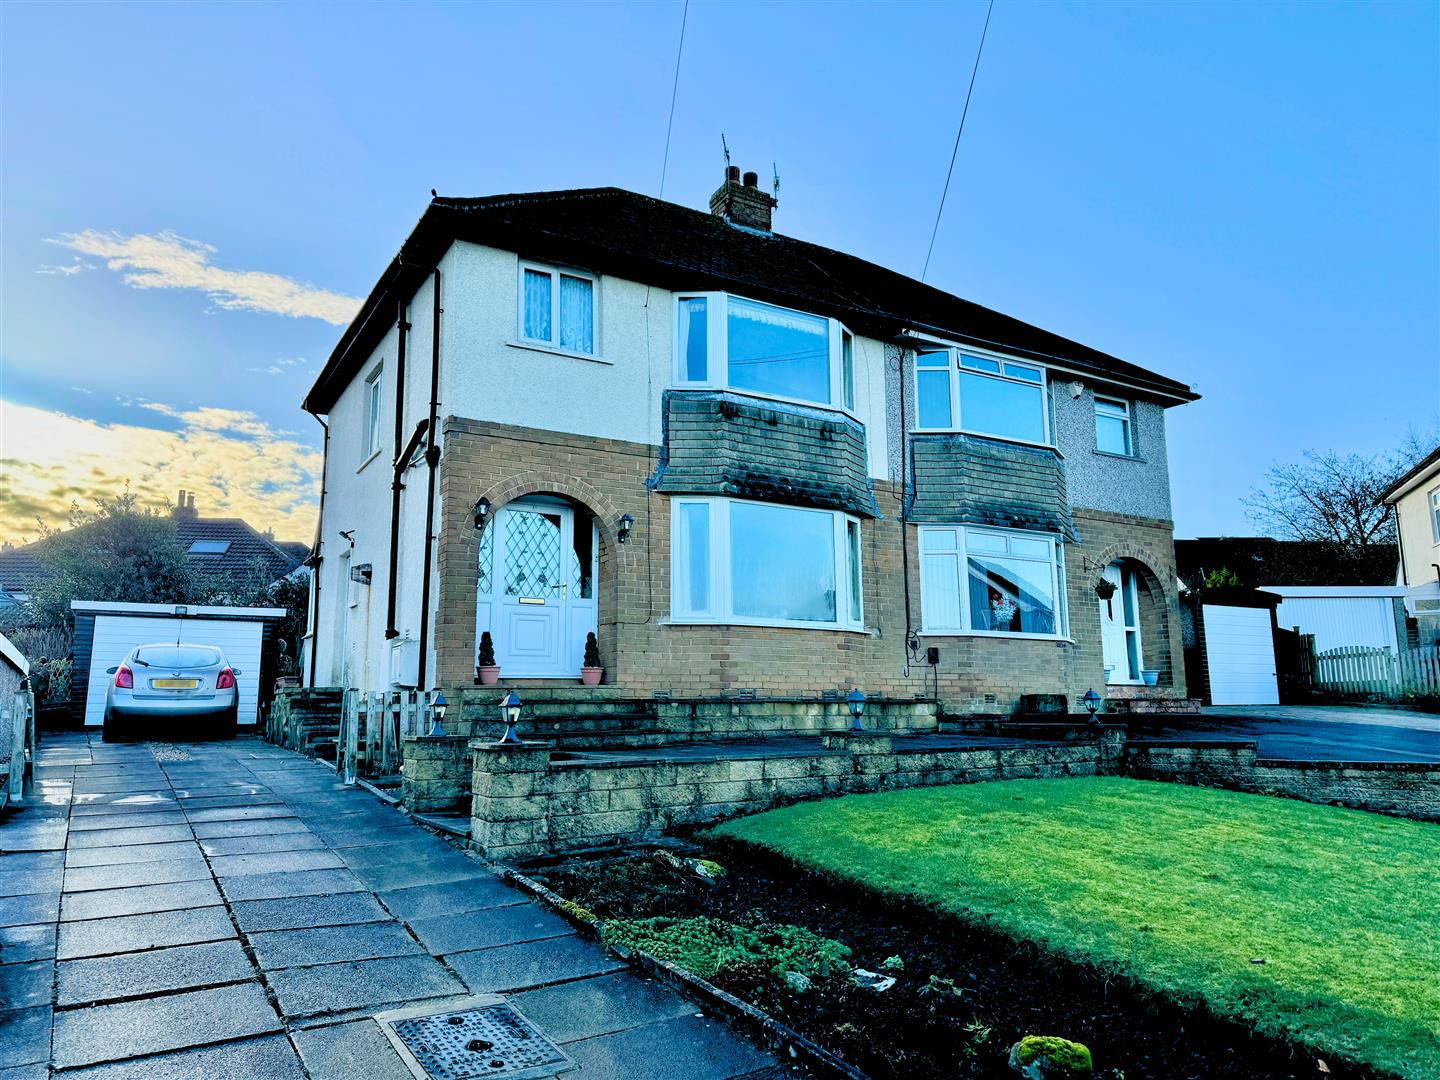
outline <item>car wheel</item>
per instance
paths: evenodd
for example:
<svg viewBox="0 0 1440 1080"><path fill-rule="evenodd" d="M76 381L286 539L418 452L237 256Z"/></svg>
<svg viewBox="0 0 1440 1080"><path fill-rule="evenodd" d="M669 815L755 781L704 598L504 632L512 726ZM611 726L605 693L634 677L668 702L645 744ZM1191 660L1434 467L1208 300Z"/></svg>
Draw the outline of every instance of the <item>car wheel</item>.
<svg viewBox="0 0 1440 1080"><path fill-rule="evenodd" d="M102 742L111 743L122 741L118 729L118 725L110 715L106 714L103 720L102 727Z"/></svg>
<svg viewBox="0 0 1440 1080"><path fill-rule="evenodd" d="M238 703L232 708L221 714L217 727L217 737L221 739L234 739L237 733L238 723Z"/></svg>

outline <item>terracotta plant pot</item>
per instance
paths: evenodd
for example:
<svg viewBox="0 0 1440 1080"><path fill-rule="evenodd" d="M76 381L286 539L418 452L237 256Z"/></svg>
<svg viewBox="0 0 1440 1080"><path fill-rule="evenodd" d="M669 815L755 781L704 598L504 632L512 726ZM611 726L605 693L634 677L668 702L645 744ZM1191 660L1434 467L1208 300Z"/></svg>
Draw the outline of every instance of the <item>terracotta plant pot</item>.
<svg viewBox="0 0 1440 1080"><path fill-rule="evenodd" d="M603 674L603 668L597 667L581 667L581 680L583 685L588 686L595 686L600 684Z"/></svg>
<svg viewBox="0 0 1440 1080"><path fill-rule="evenodd" d="M479 685L486 686L492 686L497 684L501 668L498 666L477 666L477 678Z"/></svg>

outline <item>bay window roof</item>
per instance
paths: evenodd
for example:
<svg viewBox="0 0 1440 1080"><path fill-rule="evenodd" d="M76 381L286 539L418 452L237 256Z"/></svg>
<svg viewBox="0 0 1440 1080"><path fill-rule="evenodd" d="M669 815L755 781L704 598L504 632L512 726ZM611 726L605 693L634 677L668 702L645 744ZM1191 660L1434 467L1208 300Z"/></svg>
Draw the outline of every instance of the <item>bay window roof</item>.
<svg viewBox="0 0 1440 1080"><path fill-rule="evenodd" d="M409 297L453 242L464 240L518 253L525 258L621 277L673 291L732 291L751 298L837 319L856 333L888 341L910 329L1047 363L1130 387L1168 405L1199 398L1186 384L948 293L855 256L774 233L762 234L738 229L708 213L616 188L593 188L472 198L435 197L343 336L305 400L306 409L326 413L390 326L396 297Z"/></svg>

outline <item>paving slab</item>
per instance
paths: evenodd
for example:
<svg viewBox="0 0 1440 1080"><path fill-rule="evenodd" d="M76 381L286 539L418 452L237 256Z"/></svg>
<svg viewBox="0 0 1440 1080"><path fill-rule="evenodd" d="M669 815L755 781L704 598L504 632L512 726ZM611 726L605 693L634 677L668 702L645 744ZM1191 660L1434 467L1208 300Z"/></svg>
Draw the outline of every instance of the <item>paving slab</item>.
<svg viewBox="0 0 1440 1080"><path fill-rule="evenodd" d="M498 876L492 875L426 887L415 887L382 892L378 896L388 909L401 919L421 918L487 909L528 902L526 895L507 885Z"/></svg>
<svg viewBox="0 0 1440 1080"><path fill-rule="evenodd" d="M425 999L458 995L464 992L464 986L432 957L420 955L331 964L315 967L289 968L272 972L267 977L285 1016L292 1017L403 1003L409 1005Z"/></svg>
<svg viewBox="0 0 1440 1080"><path fill-rule="evenodd" d="M74 796L71 811L71 816L135 814L178 811L180 807L172 795L155 793L82 793Z"/></svg>
<svg viewBox="0 0 1440 1080"><path fill-rule="evenodd" d="M221 1045L140 1058L65 1072L65 1080L304 1080L304 1073L288 1040L282 1035L270 1035Z"/></svg>
<svg viewBox="0 0 1440 1080"><path fill-rule="evenodd" d="M182 810L166 807L143 813L118 813L107 808L105 812L82 814L78 808L72 808L71 825L71 835L98 830L150 828L178 825L186 827L186 819Z"/></svg>
<svg viewBox="0 0 1440 1080"><path fill-rule="evenodd" d="M38 851L36 852L17 852L0 855L0 875L28 872L37 872L64 868L64 853L56 851Z"/></svg>
<svg viewBox="0 0 1440 1080"><path fill-rule="evenodd" d="M282 803L274 805L186 809L186 815L191 823L248 820L263 820L275 818L294 818L294 812Z"/></svg>
<svg viewBox="0 0 1440 1080"><path fill-rule="evenodd" d="M55 923L0 927L0 966L54 958L57 934Z"/></svg>
<svg viewBox="0 0 1440 1080"><path fill-rule="evenodd" d="M62 960L137 951L162 947L228 939L238 936L224 907L201 908L64 923L60 925L56 956Z"/></svg>
<svg viewBox="0 0 1440 1080"><path fill-rule="evenodd" d="M318 837L307 831L297 831L270 835L255 835L211 838L201 841L200 846L207 856L239 855L324 849L325 845Z"/></svg>
<svg viewBox="0 0 1440 1080"><path fill-rule="evenodd" d="M0 926L24 925L55 921L58 917L59 895L53 891L45 893L23 895L0 898Z"/></svg>
<svg viewBox="0 0 1440 1080"><path fill-rule="evenodd" d="M358 891L328 895L279 898L238 902L232 905L231 911L241 930L247 933L389 921L391 916L369 892Z"/></svg>
<svg viewBox="0 0 1440 1080"><path fill-rule="evenodd" d="M362 1077L366 1080L414 1080L413 1075L398 1055L376 1022L366 1019L357 1021L297 1031L291 1036L312 1080L355 1080Z"/></svg>
<svg viewBox="0 0 1440 1080"><path fill-rule="evenodd" d="M687 1016L594 1038L565 1043L562 1047L581 1067L579 1075L588 1080L634 1080L637 1076L653 1075L657 1064L663 1062L665 1080L728 1080L773 1064L772 1059L715 1020Z"/></svg>
<svg viewBox="0 0 1440 1080"><path fill-rule="evenodd" d="M30 824L7 823L4 830L0 832L0 850L7 853L63 850L69 825L63 819L52 821L43 820Z"/></svg>
<svg viewBox="0 0 1440 1080"><path fill-rule="evenodd" d="M72 828L67 847L68 852L85 849L169 843L193 840L193 835L189 827L181 821L173 824L152 825L144 824L134 827L88 829L76 831Z"/></svg>
<svg viewBox="0 0 1440 1080"><path fill-rule="evenodd" d="M570 924L533 902L477 912L471 912L407 920L416 937L434 954L439 955L571 935L576 932Z"/></svg>
<svg viewBox="0 0 1440 1080"><path fill-rule="evenodd" d="M399 924L392 922L371 922L352 925L259 932L247 934L258 963L265 970L334 963L349 960L362 960L423 954L424 950Z"/></svg>
<svg viewBox="0 0 1440 1080"><path fill-rule="evenodd" d="M65 893L70 893L210 879L210 872L197 847L192 857L167 861L108 866L67 868L64 880Z"/></svg>
<svg viewBox="0 0 1440 1080"><path fill-rule="evenodd" d="M243 854L215 856L210 859L211 870L218 877L224 877L265 874L292 874L298 872L344 868L344 863L336 854L328 850L298 850L252 854Z"/></svg>
<svg viewBox="0 0 1440 1080"><path fill-rule="evenodd" d="M63 874L63 869L26 870L6 871L3 865L4 860L0 858L0 898L60 892ZM13 855L5 858L18 858L21 856Z"/></svg>
<svg viewBox="0 0 1440 1080"><path fill-rule="evenodd" d="M565 1042L598 1036L696 1013L697 1007L673 991L653 981L640 978L626 970L614 973L523 992L512 996L511 1002L554 1041Z"/></svg>
<svg viewBox="0 0 1440 1080"><path fill-rule="evenodd" d="M624 965L605 953L594 943L572 936L451 954L445 957L446 962L465 982L471 991L476 993L513 991L622 970Z"/></svg>
<svg viewBox="0 0 1440 1080"><path fill-rule="evenodd" d="M140 886L66 894L62 897L60 914L61 922L78 921L203 907L222 904L222 899L213 880L205 879L185 882L148 886Z"/></svg>
<svg viewBox="0 0 1440 1080"><path fill-rule="evenodd" d="M11 1067L0 1066L0 1080L50 1080L50 1072L47 1064L35 1063L34 1064Z"/></svg>
<svg viewBox="0 0 1440 1080"><path fill-rule="evenodd" d="M428 886L463 880L493 877L493 872L478 862L455 852L453 859L430 859L413 862L404 862L359 868L353 872L373 891L386 891L419 886Z"/></svg>
<svg viewBox="0 0 1440 1080"><path fill-rule="evenodd" d="M339 853L347 865L353 868L369 867L391 863L423 861L430 858L446 859L456 855L455 849L441 839L433 839L421 836L397 843L339 849Z"/></svg>
<svg viewBox="0 0 1440 1080"><path fill-rule="evenodd" d="M329 894L364 890L364 886L350 871L335 869L322 869L292 873L278 873L235 876L222 879L221 887L230 902L246 900Z"/></svg>
<svg viewBox="0 0 1440 1080"><path fill-rule="evenodd" d="M49 1061L51 1049L52 1010L46 1006L40 1007L0 1011L0 1062L16 1066Z"/></svg>
<svg viewBox="0 0 1440 1080"><path fill-rule="evenodd" d="M298 833L309 834L310 830L299 818L272 818L253 820L247 819L197 822L193 827L193 834L200 839L260 835L274 835L282 833Z"/></svg>
<svg viewBox="0 0 1440 1080"><path fill-rule="evenodd" d="M188 798L182 795L180 799L183 808L188 814L203 809L250 807L280 807L285 805L280 797L268 793L264 795L240 794L212 795L196 795Z"/></svg>
<svg viewBox="0 0 1440 1080"><path fill-rule="evenodd" d="M62 961L57 966L56 1003L62 1007L156 994L254 979L258 974L238 941L230 940L155 949L145 951Z"/></svg>
<svg viewBox="0 0 1440 1080"><path fill-rule="evenodd" d="M52 1003L52 993L55 976L55 963L50 958L26 963L9 963L0 965L0 1004L7 1009L23 1009L35 1007L49 1007Z"/></svg>
<svg viewBox="0 0 1440 1080"><path fill-rule="evenodd" d="M195 859L201 857L201 851L189 836L181 840L157 843L118 844L109 846L74 848L66 852L66 868L72 868Z"/></svg>
<svg viewBox="0 0 1440 1080"><path fill-rule="evenodd" d="M73 790L76 795L104 793L116 793L139 794L154 793L161 794L171 792L170 782L158 772L152 776L119 776L93 777L77 775L73 782Z"/></svg>
<svg viewBox="0 0 1440 1080"><path fill-rule="evenodd" d="M57 1012L54 1025L54 1065L61 1068L101 1063L279 1031L280 1021L258 981L230 986Z"/></svg>

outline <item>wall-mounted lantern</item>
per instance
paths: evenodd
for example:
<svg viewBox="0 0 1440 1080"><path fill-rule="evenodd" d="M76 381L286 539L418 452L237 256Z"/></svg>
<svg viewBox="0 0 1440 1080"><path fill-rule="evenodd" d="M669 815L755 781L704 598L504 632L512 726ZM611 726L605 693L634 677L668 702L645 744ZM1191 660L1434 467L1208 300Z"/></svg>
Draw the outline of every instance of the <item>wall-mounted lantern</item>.
<svg viewBox="0 0 1440 1080"><path fill-rule="evenodd" d="M622 544L628 541L635 519L631 514L626 513L619 519L617 533L617 541Z"/></svg>
<svg viewBox="0 0 1440 1080"><path fill-rule="evenodd" d="M475 505L473 509L473 514L474 526L476 530L483 530L487 522L491 509L491 503L488 497L482 496Z"/></svg>

